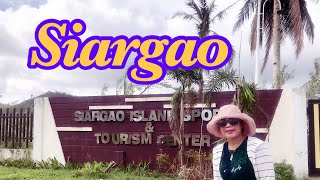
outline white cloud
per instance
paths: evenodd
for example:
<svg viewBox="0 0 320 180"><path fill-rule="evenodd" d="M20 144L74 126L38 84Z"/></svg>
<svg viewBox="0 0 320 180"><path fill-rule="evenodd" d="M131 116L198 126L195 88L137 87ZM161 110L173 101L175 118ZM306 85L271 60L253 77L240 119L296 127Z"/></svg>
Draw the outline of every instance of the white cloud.
<svg viewBox="0 0 320 180"><path fill-rule="evenodd" d="M9 8L14 9L16 9L25 4L27 4L31 6L37 7L42 4L46 3L46 0L0 0L0 10L5 10Z"/></svg>
<svg viewBox="0 0 320 180"><path fill-rule="evenodd" d="M103 84L108 83L113 89L117 79L123 75L124 70L77 70L68 71L61 68L48 71L37 69L27 69L27 58L28 48L36 45L34 38L34 32L38 24L42 21L49 18L64 19L71 20L77 18L83 19L86 23L87 27L87 31L82 38L86 38L93 35L109 35L113 36L122 35L132 36L133 35L169 35L173 36L184 35L197 35L193 22L186 22L180 19L171 19L172 14L179 10L187 10L184 0L175 1L169 0L158 0L154 1L146 0L124 0L120 1L112 0L107 1L103 0L61 0L35 1L25 1L24 6L21 0L16 4L0 4L0 25L0 41L2 42L0 46L0 94L4 96L0 98L0 102L8 102L29 97L31 94L38 95L50 90L64 91L76 95L100 95ZM316 26L316 38L313 46L305 40L305 47L299 59L295 61L294 50L289 42L282 49L282 60L283 64L290 64L290 68L295 69L296 80L291 82L291 86L299 86L305 82L309 72L312 70L312 60L320 54L318 52L320 44L319 35L320 34L319 23L315 20L320 19L320 14L316 6L311 3L310 12ZM240 41L240 36L241 32L232 33L232 27L241 4L240 3L230 11L227 17L224 21L215 23L212 27L213 30L228 38L238 52ZM249 51L249 46L248 42L250 23L249 21L242 29L241 73L249 80L253 80L254 70L254 58ZM261 80L270 82L271 78L273 55L271 51L270 60L265 73L262 75ZM218 10L223 8L235 1L230 0L218 0ZM161 90L154 90L149 90L150 93L164 92ZM235 60L235 66L238 67L238 60ZM133 60L134 55L129 59Z"/></svg>
<svg viewBox="0 0 320 180"><path fill-rule="evenodd" d="M102 0L98 1L80 1L66 0L62 1L50 0L37 8L28 5L24 5L17 9L10 8L0 12L0 29L1 33L0 40L7 43L2 45L0 52L0 65L1 75L0 79L1 85L0 92L3 96L0 100L8 102L30 96L30 94L37 95L46 91L53 90L65 91L77 95L99 95L102 87L104 83L108 83L112 87L114 87L117 79L124 74L124 70L89 70L85 71L80 69L69 71L59 68L53 70L47 71L39 69L30 69L26 68L28 47L35 46L34 32L37 25L42 21L49 18L64 19L71 20L77 18L83 19L86 23L87 27L87 32L84 37L92 35L112 35L114 36L123 34L128 36L137 34L141 35L158 34L166 28L165 19L161 21L155 20L157 16L148 15L146 17L139 4L134 4L130 7L125 8L117 7L113 7L111 3ZM157 7L152 8L157 9Z"/></svg>

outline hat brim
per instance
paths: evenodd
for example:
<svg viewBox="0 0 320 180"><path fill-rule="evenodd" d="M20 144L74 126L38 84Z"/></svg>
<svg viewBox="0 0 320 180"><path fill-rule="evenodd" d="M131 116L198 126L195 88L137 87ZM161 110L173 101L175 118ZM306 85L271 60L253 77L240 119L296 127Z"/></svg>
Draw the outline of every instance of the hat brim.
<svg viewBox="0 0 320 180"><path fill-rule="evenodd" d="M224 114L220 115L218 114L207 124L207 128L208 132L212 134L217 137L224 138L224 137L221 132L220 128L217 123L219 121L222 119L229 118L236 118L242 120L244 123L244 129L243 134L247 136L253 136L256 132L256 126L255 122L251 117L244 113L238 113L240 114L236 114L230 115Z"/></svg>

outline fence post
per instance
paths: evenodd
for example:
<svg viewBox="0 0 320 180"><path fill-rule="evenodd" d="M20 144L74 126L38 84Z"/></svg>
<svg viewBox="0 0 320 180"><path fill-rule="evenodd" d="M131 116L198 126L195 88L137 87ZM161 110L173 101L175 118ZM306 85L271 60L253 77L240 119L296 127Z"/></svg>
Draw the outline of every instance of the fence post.
<svg viewBox="0 0 320 180"><path fill-rule="evenodd" d="M23 130L22 132L23 127L23 123L22 125L23 119L23 110L21 107L20 111L19 120L19 124L20 128L19 129L19 134L18 132L19 136L19 146L21 149L22 145L22 141L23 137L22 134Z"/></svg>
<svg viewBox="0 0 320 180"><path fill-rule="evenodd" d="M2 144L3 137L2 134L3 130L3 126L2 126L4 122L3 121L3 117L2 119L3 113L2 115L2 110L0 107L0 144Z"/></svg>
<svg viewBox="0 0 320 180"><path fill-rule="evenodd" d="M30 139L29 134L33 132L30 132L30 121L32 121L31 118L30 114L30 110L28 107L27 111L27 115L26 124L27 122L26 129L27 129L26 132L26 146L28 149L29 145L29 141Z"/></svg>
<svg viewBox="0 0 320 180"><path fill-rule="evenodd" d="M42 159L42 149L43 141L42 143L43 131L43 124L44 102L44 98L35 98L34 101L34 121L33 138L34 136L33 144L32 159L35 161L41 161Z"/></svg>
<svg viewBox="0 0 320 180"><path fill-rule="evenodd" d="M5 135L5 147L8 147L8 137L9 139L8 133L9 135L8 131L9 133L9 127L10 129L9 122L11 122L7 119L9 119L9 109L8 107L6 111L5 120L6 124L4 133Z"/></svg>
<svg viewBox="0 0 320 180"><path fill-rule="evenodd" d="M13 109L12 120L11 118L12 122L12 138L11 136L12 140L11 138L12 142L12 147L15 147L16 136L17 134L15 130L17 129L16 124L16 108Z"/></svg>

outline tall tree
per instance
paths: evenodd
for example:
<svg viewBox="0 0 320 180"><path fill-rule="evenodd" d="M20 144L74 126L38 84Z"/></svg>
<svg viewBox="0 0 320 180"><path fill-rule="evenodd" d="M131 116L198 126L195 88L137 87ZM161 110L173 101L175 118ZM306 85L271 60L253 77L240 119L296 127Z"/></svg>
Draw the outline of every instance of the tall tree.
<svg viewBox="0 0 320 180"><path fill-rule="evenodd" d="M273 67L273 80L274 88L276 89L280 88L280 79L279 77L281 64L280 63L280 46L283 41L285 37L289 36L293 42L295 46L295 51L296 57L298 57L303 47L304 39L304 31L311 42L313 42L314 36L314 25L308 12L306 0L281 0L281 9L279 12L279 5L278 0L261 0L261 8L260 12L262 12L264 2L266 2L264 9L265 15L260 19L264 19L264 23L263 32L261 31L259 39L261 40L259 46L262 46L262 40L264 35L265 43L265 54L261 70L261 74L264 70L269 57L269 53L273 44L274 46L275 59ZM240 11L236 22L234 26L234 31L238 30L245 21L250 19L253 14L255 14L252 22L250 39L251 51L254 52L257 47L257 14L258 0L245 0L243 6ZM313 0L317 2L319 0Z"/></svg>
<svg viewBox="0 0 320 180"><path fill-rule="evenodd" d="M204 38L210 34L217 34L217 33L210 29L210 25L216 21L216 20L220 20L224 18L228 9L229 9L239 1L239 0L229 6L223 10L215 14L214 15L214 11L217 5L216 5L214 0L208 4L207 0L199 0L199 3L197 3L193 0L187 0L186 3L187 7L189 7L191 11L190 12L180 11L176 12L173 16L173 18L179 17L189 21L190 20L194 21L196 26L197 32L200 39ZM198 83L199 87L199 92L202 94L204 86L204 79L202 73L202 69L200 69L201 74L201 78Z"/></svg>
<svg viewBox="0 0 320 180"><path fill-rule="evenodd" d="M303 85L306 90L306 94L308 99L319 99L320 97L320 58L316 58L314 61L314 67L315 71L311 73L310 74L310 78L307 83L306 83Z"/></svg>
<svg viewBox="0 0 320 180"><path fill-rule="evenodd" d="M288 71L288 67L290 67L286 64L284 65L283 65L280 73L278 78L279 78L280 83L280 87L281 89L283 85L289 80L294 78L294 72L293 70L289 72ZM272 87L274 88L273 85Z"/></svg>
<svg viewBox="0 0 320 180"><path fill-rule="evenodd" d="M180 148L179 154L181 166L184 166L184 122L185 112L188 108L192 108L196 102L198 98L198 93L194 91L193 87L202 77L201 71L199 69L187 70L178 69L173 71L168 71L167 75L172 79L177 81L180 85L180 87L174 94L171 102L172 106L172 113L171 117L170 126L174 136L178 139L179 148ZM237 79L236 71L230 68L226 67L215 71L214 70L207 80L205 88L206 92L206 99L211 99L212 92L217 92L221 91L225 87L235 87ZM211 101L206 103L211 104Z"/></svg>
<svg viewBox="0 0 320 180"><path fill-rule="evenodd" d="M184 128L185 106L186 102L191 106L196 102L197 96L192 87L196 83L202 78L199 69L187 70L178 69L173 71L168 71L167 75L171 79L176 80L180 85L180 87L174 94L171 102L172 106L172 113L170 123L170 127L172 131L174 136L178 139L180 164L182 168L184 165Z"/></svg>

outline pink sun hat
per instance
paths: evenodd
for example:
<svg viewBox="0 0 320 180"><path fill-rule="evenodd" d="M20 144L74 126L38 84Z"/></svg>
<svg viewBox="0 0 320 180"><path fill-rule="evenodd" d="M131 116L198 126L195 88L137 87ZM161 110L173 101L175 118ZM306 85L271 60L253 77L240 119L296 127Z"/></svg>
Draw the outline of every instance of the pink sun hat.
<svg viewBox="0 0 320 180"><path fill-rule="evenodd" d="M248 115L244 113L242 113L238 107L238 106L230 104L231 105L226 105L221 107L219 110L217 115L213 117L213 119L207 124L207 128L208 132L212 134L217 137L223 138L223 136L221 133L219 125L216 123L222 119L229 118L236 118L241 120L245 123L243 123L244 127L243 135L252 136L256 133L256 125L254 120Z"/></svg>

